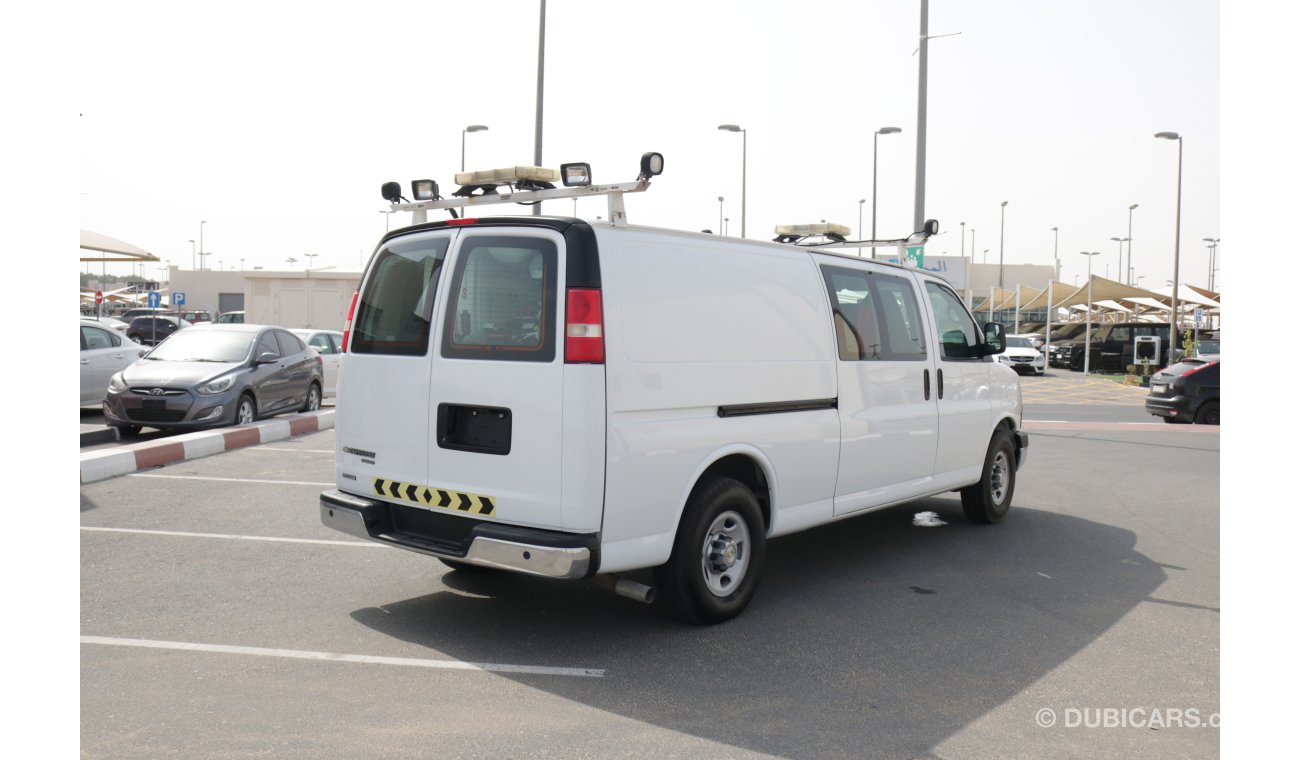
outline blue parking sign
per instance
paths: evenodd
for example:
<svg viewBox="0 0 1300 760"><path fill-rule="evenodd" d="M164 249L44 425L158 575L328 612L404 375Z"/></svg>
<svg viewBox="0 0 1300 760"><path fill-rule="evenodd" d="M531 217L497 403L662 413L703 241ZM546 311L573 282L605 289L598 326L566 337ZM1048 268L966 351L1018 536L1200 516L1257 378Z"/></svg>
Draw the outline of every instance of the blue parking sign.
<svg viewBox="0 0 1300 760"><path fill-rule="evenodd" d="M172 294L172 305L177 306L181 306L185 304L186 300L184 292L176 292Z"/></svg>
<svg viewBox="0 0 1300 760"><path fill-rule="evenodd" d="M147 302L148 308L155 309L159 307L161 302L161 297L159 291L150 291L147 296L148 300Z"/></svg>

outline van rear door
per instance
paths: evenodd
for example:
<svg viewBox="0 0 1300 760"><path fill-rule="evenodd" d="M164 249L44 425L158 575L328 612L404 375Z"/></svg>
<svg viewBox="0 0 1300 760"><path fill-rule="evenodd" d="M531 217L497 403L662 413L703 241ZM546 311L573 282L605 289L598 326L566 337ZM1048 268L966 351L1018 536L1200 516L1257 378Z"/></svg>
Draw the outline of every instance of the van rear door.
<svg viewBox="0 0 1300 760"><path fill-rule="evenodd" d="M433 327L440 313L437 296L443 267L456 231L444 229L390 238L372 260L360 290L352 321L346 360L341 363L340 387L342 392L336 411L336 485L340 490L372 498L395 483L422 486L428 482L428 439L430 355L437 351ZM384 495L396 500L386 489Z"/></svg>
<svg viewBox="0 0 1300 760"><path fill-rule="evenodd" d="M455 511L516 524L555 529L565 527L561 509L563 457L566 427L564 347L559 326L565 308L559 302L565 280L565 238L553 229L520 225L501 226L477 225L462 227L445 275L447 281L427 388L428 507ZM598 478L603 475L603 462L588 462ZM602 426L591 429L597 437L603 434ZM603 404L587 412L603 413Z"/></svg>

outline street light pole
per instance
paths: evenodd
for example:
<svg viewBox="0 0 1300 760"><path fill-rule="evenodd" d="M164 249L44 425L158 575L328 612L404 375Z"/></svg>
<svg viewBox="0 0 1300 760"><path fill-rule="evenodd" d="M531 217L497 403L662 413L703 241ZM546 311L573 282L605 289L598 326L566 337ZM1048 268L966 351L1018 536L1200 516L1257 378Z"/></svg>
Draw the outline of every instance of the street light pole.
<svg viewBox="0 0 1300 760"><path fill-rule="evenodd" d="M546 33L546 0L540 0L539 35L538 50L535 137L534 165L539 167L543 166L542 160L543 150L543 110L545 45ZM541 216L542 206L541 202L537 202L532 207L532 215Z"/></svg>
<svg viewBox="0 0 1300 760"><path fill-rule="evenodd" d="M1202 241L1209 243L1208 248L1210 249L1209 264L1209 274L1207 278L1207 286L1209 290L1214 291L1214 276L1217 245L1220 239L1207 237Z"/></svg>
<svg viewBox="0 0 1300 760"><path fill-rule="evenodd" d="M461 168L461 172L465 172L465 148L466 134L472 132L487 131L488 126L476 124L467 126L462 132Z"/></svg>
<svg viewBox="0 0 1300 760"><path fill-rule="evenodd" d="M187 241L191 243L192 251L192 262L191 267L193 271L195 264L196 251L195 246L195 240L191 239Z"/></svg>
<svg viewBox="0 0 1300 760"><path fill-rule="evenodd" d="M743 129L737 125L731 124L723 124L717 128L722 131L737 132L742 135L742 215L741 219L742 227L741 237L745 239L747 227L747 130Z"/></svg>
<svg viewBox="0 0 1300 760"><path fill-rule="evenodd" d="M1053 279L1059 278L1060 274L1059 249L1059 230L1057 226L1050 229L1054 232L1054 261L1055 271Z"/></svg>
<svg viewBox="0 0 1300 760"><path fill-rule="evenodd" d="M865 202L865 198L858 201L859 205L859 216L858 235L858 239L862 241L864 232L863 225L863 210ZM858 252L858 256L861 257L861 248L859 245Z"/></svg>
<svg viewBox="0 0 1300 760"><path fill-rule="evenodd" d="M1088 292L1087 296L1088 304L1086 319L1084 350L1084 366L1083 371L1086 376L1090 373L1090 367L1092 310L1093 306L1092 299L1092 280L1091 265L1092 257L1100 254L1100 252L1079 252L1088 257Z"/></svg>
<svg viewBox="0 0 1300 760"><path fill-rule="evenodd" d="M1004 287L1004 248L1005 226L1005 209L1009 202L1004 200L1001 204L1001 225L999 255L999 271L998 286L1000 289Z"/></svg>
<svg viewBox="0 0 1300 760"><path fill-rule="evenodd" d="M1153 135L1157 138L1178 141L1178 160L1177 181L1175 247L1173 276L1171 292L1171 325L1169 355L1169 364L1173 364L1175 356L1174 352L1178 334L1178 323L1179 319L1178 304L1178 293L1180 249L1181 215L1181 188L1183 139L1177 132L1160 132Z"/></svg>
<svg viewBox="0 0 1300 760"><path fill-rule="evenodd" d="M724 196L718 196L719 208L719 219L718 230L719 234L722 234L723 221L724 205Z"/></svg>
<svg viewBox="0 0 1300 760"><path fill-rule="evenodd" d="M1127 279L1123 267L1123 254L1124 242L1130 241L1130 238L1113 237L1109 239L1117 242L1119 247L1118 253L1117 270L1117 279Z"/></svg>
<svg viewBox="0 0 1300 760"><path fill-rule="evenodd" d="M200 236L198 249L200 261L200 267L204 267L204 259L203 261L204 251L203 239L204 227L206 220L200 222Z"/></svg>
<svg viewBox="0 0 1300 760"><path fill-rule="evenodd" d="M1128 235L1127 237L1129 245L1128 266L1126 270L1128 273L1128 284L1133 284L1132 251L1132 211L1137 208L1139 204L1134 203L1129 206Z"/></svg>
<svg viewBox="0 0 1300 760"><path fill-rule="evenodd" d="M872 215L872 228L871 239L876 240L877 193L877 154L878 136L882 134L894 134L902 131L897 127L882 127L873 134L872 195L873 210ZM876 258L875 247L872 251L872 259ZM923 188L918 196L923 198ZM922 167L919 171L923 171Z"/></svg>

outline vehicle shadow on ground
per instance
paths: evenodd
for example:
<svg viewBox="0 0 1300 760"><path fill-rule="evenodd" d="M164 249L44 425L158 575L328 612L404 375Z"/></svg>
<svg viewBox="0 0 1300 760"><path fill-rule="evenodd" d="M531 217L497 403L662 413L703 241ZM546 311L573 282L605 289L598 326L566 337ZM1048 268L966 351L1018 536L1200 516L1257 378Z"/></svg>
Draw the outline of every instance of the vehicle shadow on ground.
<svg viewBox="0 0 1300 760"><path fill-rule="evenodd" d="M384 634L464 661L603 668L604 679L506 675L534 688L633 719L740 748L786 756L918 756L1022 691L1091 643L1164 582L1165 570L1134 550L1134 532L1032 508L1018 508L999 526L977 526L966 521L955 495L923 501L771 541L762 585L749 609L738 619L707 628L670 621L657 609L611 595L588 582L566 583L490 571L454 571L441 577L444 591L353 612L354 619ZM912 514L925 509L936 511L949 525L929 529L911 526Z"/></svg>

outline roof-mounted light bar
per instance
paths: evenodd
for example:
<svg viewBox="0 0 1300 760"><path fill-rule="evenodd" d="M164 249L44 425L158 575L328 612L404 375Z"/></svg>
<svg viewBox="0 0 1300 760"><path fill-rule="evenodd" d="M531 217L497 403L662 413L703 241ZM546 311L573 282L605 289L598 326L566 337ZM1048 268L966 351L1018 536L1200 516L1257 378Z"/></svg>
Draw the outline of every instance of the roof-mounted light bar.
<svg viewBox="0 0 1300 760"><path fill-rule="evenodd" d="M815 224L780 225L775 228L776 235L775 242L797 242L807 237L819 236L835 242L843 242L851 232L850 227L840 224L823 222Z"/></svg>
<svg viewBox="0 0 1300 760"><path fill-rule="evenodd" d="M401 185L396 182L384 183L381 190L382 197L390 203L392 211L412 211L414 224L425 223L429 209L455 210L480 205L508 203L533 204L548 200L596 196L605 196L609 204L609 219L616 227L627 223L622 197L624 193L642 192L649 188L649 179L663 172L664 159L661 153L647 152L641 156L640 173L636 181L609 185L591 185L592 174L590 165L585 163L564 163L559 171L545 167L521 166L456 174L454 179L461 187L448 199L440 198L438 184L431 180L412 181L412 193L416 199L414 203L401 197ZM563 177L564 188L556 188L553 183Z"/></svg>

